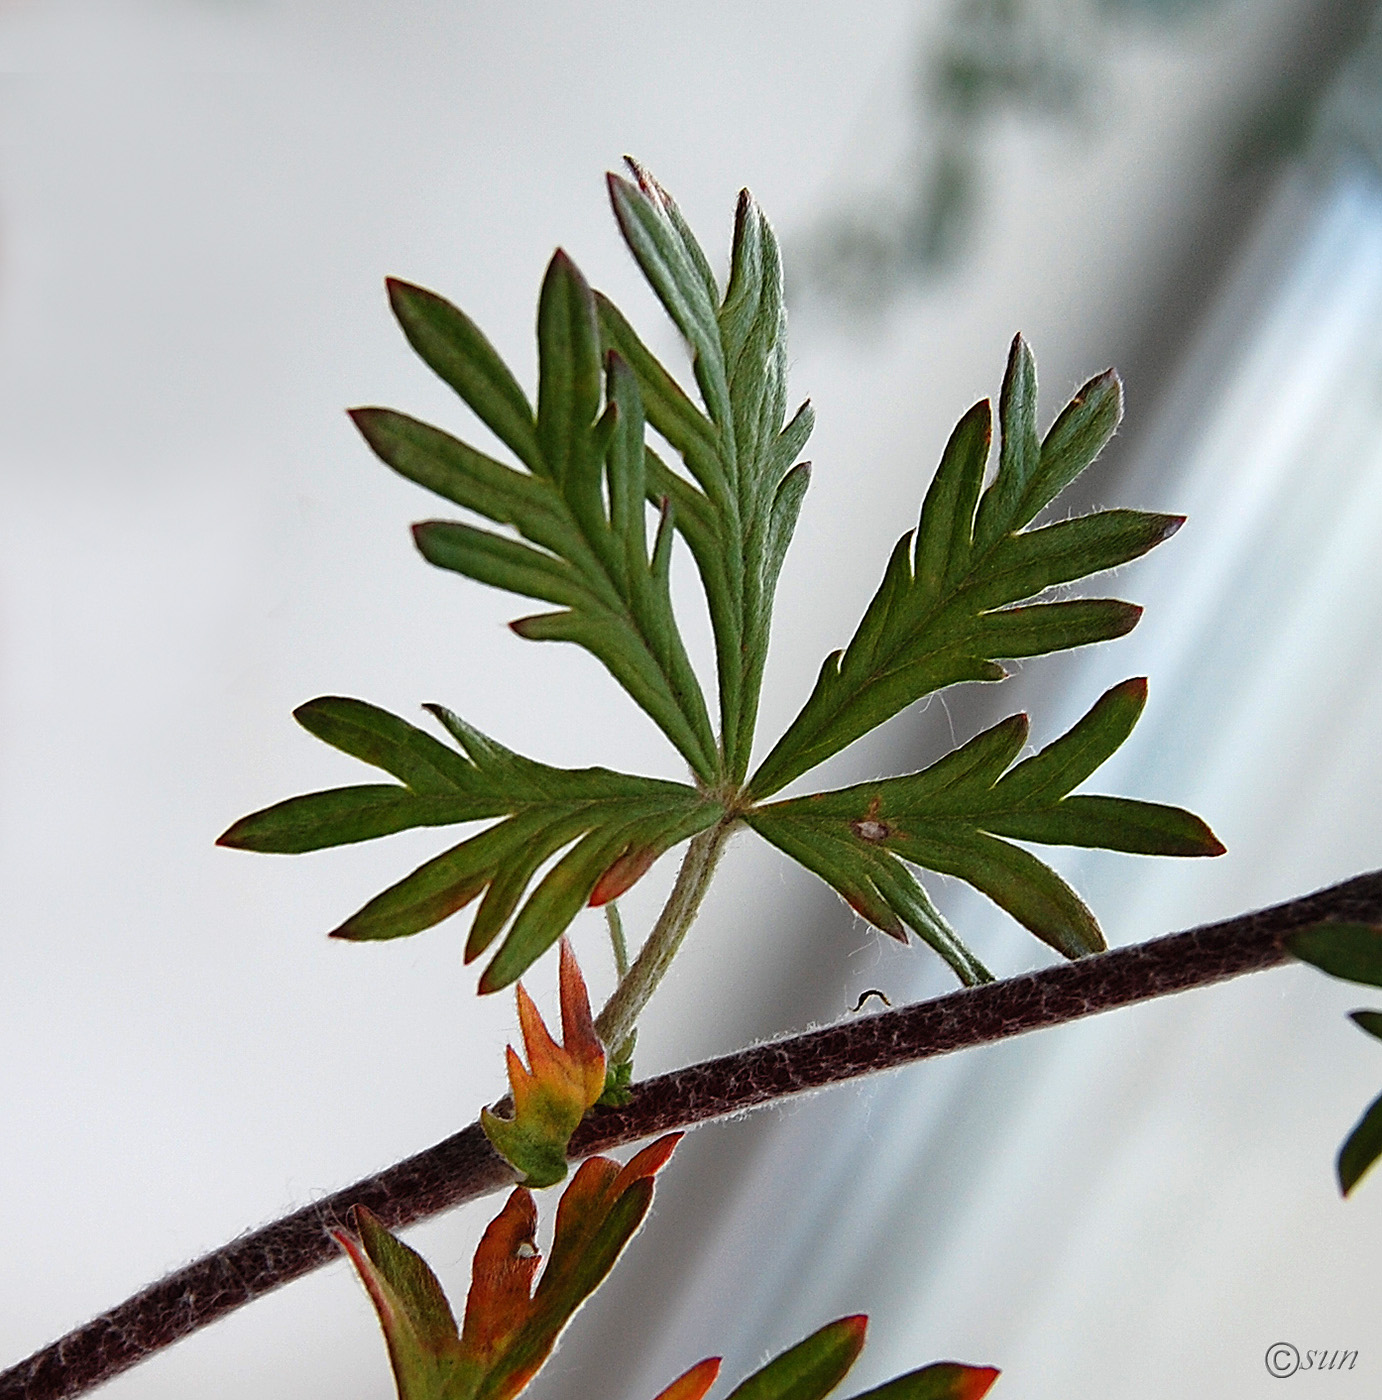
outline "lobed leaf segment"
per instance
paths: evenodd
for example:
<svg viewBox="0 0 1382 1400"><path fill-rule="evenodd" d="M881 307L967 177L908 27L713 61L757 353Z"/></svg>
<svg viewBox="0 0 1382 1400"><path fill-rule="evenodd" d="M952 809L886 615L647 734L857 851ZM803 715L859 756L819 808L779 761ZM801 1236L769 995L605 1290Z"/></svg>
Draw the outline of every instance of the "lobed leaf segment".
<svg viewBox="0 0 1382 1400"><path fill-rule="evenodd" d="M463 1322L459 1329L439 1280L419 1254L390 1233L372 1212L357 1206L354 1231L334 1232L365 1286L385 1336L400 1400L511 1400L525 1388L544 1363L574 1313L604 1279L650 1209L655 1175L668 1159L680 1135L673 1134L640 1151L625 1167L600 1156L584 1162L561 1197L550 1256L544 1269L536 1244L537 1208L530 1190L519 1186L485 1232L476 1251ZM758 1370L731 1393L729 1400L822 1400L842 1381L862 1349L867 1319L856 1315L829 1324ZM999 1374L995 1369L948 1362L922 1368L865 1393L855 1400L981 1400ZM720 1361L711 1357L692 1367L659 1394L656 1400L702 1400L717 1377Z"/></svg>
<svg viewBox="0 0 1382 1400"><path fill-rule="evenodd" d="M732 1391L726 1400L823 1400L842 1382L863 1349L868 1318L862 1314L835 1319L766 1364ZM858 1395L852 1400L983 1400L1000 1374L995 1368L940 1361L908 1373ZM701 1400L715 1380L721 1358L709 1358L697 1364L661 1393L656 1400Z"/></svg>
<svg viewBox="0 0 1382 1400"><path fill-rule="evenodd" d="M1011 767L1028 737L1027 715L1010 716L921 772L758 807L745 818L760 834L827 881L863 916L890 935L905 940L904 923L941 954L966 984L991 979L989 974L960 941L903 862L961 878L984 893L1043 941L1071 959L1099 951L1107 945L1092 912L1054 870L1004 838L1160 855L1217 855L1225 849L1202 820L1178 808L1112 797L1068 795L1127 739L1146 701L1146 680L1133 679L1111 688L1071 730L1034 755Z"/></svg>
<svg viewBox="0 0 1382 1400"><path fill-rule="evenodd" d="M558 938L584 904L612 899L636 879L658 854L720 819L723 807L693 786L596 769L562 770L516 755L438 705L428 707L458 744L459 751L382 709L354 699L324 696L294 711L297 721L320 739L395 776L400 784L356 785L290 799L239 820L218 839L225 846L264 852L302 852L371 838L412 827L450 824L500 816L503 820L437 856L367 903L332 933L350 940L389 939L415 933L453 914L483 894L467 941L466 961L478 958L507 926L507 933L481 979L482 992L509 985ZM565 850L525 901L524 896L544 861Z"/></svg>
<svg viewBox="0 0 1382 1400"><path fill-rule="evenodd" d="M956 682L1003 680L1007 673L998 660L1039 655L1111 639L1132 630L1142 609L1114 599L1029 602L1050 589L1130 562L1174 534L1184 518L1129 510L1102 511L1035 529L1025 527L1096 459L1121 419L1121 386L1112 370L1089 380L1040 439L1036 427L1036 369L1031 352L1019 335L1010 350L999 403L1000 450L996 475L984 486L990 452L991 410L987 399L973 406L953 432L923 503L917 528L899 538L880 586L849 645L827 657L809 700L751 779L748 790L758 800L770 795L917 700Z"/></svg>
<svg viewBox="0 0 1382 1400"><path fill-rule="evenodd" d="M773 230L747 189L741 192L736 210L728 284L722 297L707 258L673 200L646 170L630 159L631 181L611 173L607 184L618 225L642 272L687 343L704 409L693 403L607 297L596 297L604 342L631 366L639 385L649 422L679 454L693 481L673 472L649 449L649 492L671 502L673 521L692 551L705 590L715 639L719 686L723 779L742 784L750 760L777 580L809 480L809 463L793 464L813 428L814 412L806 402L785 422L787 348L781 260Z"/></svg>
<svg viewBox="0 0 1382 1400"><path fill-rule="evenodd" d="M539 374L537 412L486 338L464 313L429 291L398 281L389 282L391 304L411 344L428 365L453 388L528 470L515 470L442 431L392 410L362 407L351 414L372 450L395 471L495 523L513 527L521 541L455 521L427 521L413 527L417 547L429 562L499 588L559 605L560 610L519 619L511 625L523 638L572 641L593 653L665 733L701 780L712 781L717 773L716 746L701 689L685 653L668 596L671 532L664 510L649 554L645 525L644 417L637 384L626 364L614 352L602 357L593 293L575 265L559 250L548 267L540 293L537 326Z"/></svg>
<svg viewBox="0 0 1382 1400"><path fill-rule="evenodd" d="M1285 940L1291 954L1336 978L1382 988L1382 927L1339 921L1329 921L1297 931ZM1336 1163L1336 1173L1342 1195L1348 1196L1366 1172L1382 1157L1382 1094L1367 1107L1340 1149ZM1357 1010L1349 1014L1356 1026L1382 1041L1382 1010Z"/></svg>

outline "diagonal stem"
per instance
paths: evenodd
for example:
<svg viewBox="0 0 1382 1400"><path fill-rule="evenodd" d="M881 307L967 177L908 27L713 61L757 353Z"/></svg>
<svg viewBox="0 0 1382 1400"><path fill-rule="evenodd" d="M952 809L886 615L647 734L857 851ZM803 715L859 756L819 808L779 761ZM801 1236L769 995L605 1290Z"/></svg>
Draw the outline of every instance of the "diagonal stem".
<svg viewBox="0 0 1382 1400"><path fill-rule="evenodd" d="M572 1159L632 1143L644 1137L743 1111L786 1096L1286 963L1284 936L1325 919L1382 923L1382 870L1271 908L891 1011L848 1019L830 1027L758 1046L637 1084L626 1106L596 1112L584 1122L570 1145ZM363 1203L395 1229L510 1184L516 1175L490 1147L476 1123L438 1145L237 1240L173 1274L0 1374L0 1400L60 1400L81 1394L208 1323L337 1257L327 1230L342 1224L349 1206Z"/></svg>

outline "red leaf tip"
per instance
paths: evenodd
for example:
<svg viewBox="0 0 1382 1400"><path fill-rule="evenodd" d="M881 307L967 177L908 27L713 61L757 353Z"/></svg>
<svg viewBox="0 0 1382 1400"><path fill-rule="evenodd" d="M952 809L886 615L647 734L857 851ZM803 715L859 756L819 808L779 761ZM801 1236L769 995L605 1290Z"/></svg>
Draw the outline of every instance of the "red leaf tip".
<svg viewBox="0 0 1382 1400"><path fill-rule="evenodd" d="M622 1190L638 1180L655 1176L668 1161L685 1133L676 1132L665 1135L640 1151L621 1169L617 1177L618 1189Z"/></svg>
<svg viewBox="0 0 1382 1400"><path fill-rule="evenodd" d="M635 158L626 154L623 158L625 164L641 191L656 202L663 203L666 199L665 192L647 168Z"/></svg>
<svg viewBox="0 0 1382 1400"><path fill-rule="evenodd" d="M630 847L616 859L599 877L589 897L589 906L599 907L622 895L645 874L657 858L659 851L653 846Z"/></svg>
<svg viewBox="0 0 1382 1400"><path fill-rule="evenodd" d="M963 1372L953 1392L954 1400L982 1400L1001 1373L997 1368L964 1366Z"/></svg>
<svg viewBox="0 0 1382 1400"><path fill-rule="evenodd" d="M711 1357L703 1360L690 1368L667 1387L657 1396L655 1400L702 1400L718 1376L722 1361L721 1357Z"/></svg>

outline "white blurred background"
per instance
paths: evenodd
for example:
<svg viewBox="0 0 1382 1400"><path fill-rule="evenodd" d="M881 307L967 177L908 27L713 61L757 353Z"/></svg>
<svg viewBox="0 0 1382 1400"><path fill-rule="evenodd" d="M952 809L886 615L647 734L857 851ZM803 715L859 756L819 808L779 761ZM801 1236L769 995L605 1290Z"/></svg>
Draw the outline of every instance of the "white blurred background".
<svg viewBox="0 0 1382 1400"><path fill-rule="evenodd" d="M651 165L722 264L736 189L751 186L784 237L794 292L793 393L817 404L813 484L782 584L760 732L771 737L794 715L825 653L848 638L959 414L998 385L1008 339L1020 328L1037 350L1048 418L1087 375L1116 363L1129 381L1127 426L1078 499L1189 512L1187 529L1115 585L1149 611L1133 637L902 717L831 764L832 783L920 765L996 717L1029 706L1042 743L1123 676L1149 674L1152 700L1138 732L1093 788L1192 806L1230 847L1215 863L1053 852L1119 944L1259 906L1382 864L1382 661L1382 196L1376 172L1382 65L1354 0L894 0L854 7L816 3L473 6L441 0L0 0L0 1212L0 1366L11 1363L197 1253L447 1135L500 1094L512 1002L476 999L459 920L397 945L344 946L323 933L441 844L435 831L291 860L214 849L231 819L292 793L359 779L359 767L297 730L289 710L319 693L354 694L406 715L438 699L513 747L546 760L678 775L674 754L583 652L520 642L502 625L527 605L421 564L405 528L439 507L373 461L341 409L378 401L471 433L466 412L406 349L382 298L386 273L431 285L472 313L531 386L535 289L559 243L670 358L677 348L618 240L600 177L627 150ZM533 1394L649 1397L701 1355L725 1354L727 1383L834 1315L871 1312L871 1340L845 1394L942 1355L1002 1366L1001 1397L1277 1395L1262 1356L1273 1341L1361 1352L1331 1394L1376 1395L1382 1180L1338 1201L1332 1155L1382 1081L1382 1055L1343 1015L1368 995L1290 969L849 1087L692 1135L666 1173L652 1220ZM745 835L639 1038L640 1076L844 1013L868 986L901 1001L948 985L927 951L886 946L812 879ZM343 1263L281 1291L111 1384L111 1397L382 1397L391 1393L384 1351L364 1298ZM952 920L1001 973L1041 964L1043 950L962 886L937 885ZM410 1232L460 1302L489 1200ZM583 915L576 944L597 992L610 986L600 920ZM667 860L624 903L641 932L672 872ZM694 619L700 602L684 557L679 592Z"/></svg>

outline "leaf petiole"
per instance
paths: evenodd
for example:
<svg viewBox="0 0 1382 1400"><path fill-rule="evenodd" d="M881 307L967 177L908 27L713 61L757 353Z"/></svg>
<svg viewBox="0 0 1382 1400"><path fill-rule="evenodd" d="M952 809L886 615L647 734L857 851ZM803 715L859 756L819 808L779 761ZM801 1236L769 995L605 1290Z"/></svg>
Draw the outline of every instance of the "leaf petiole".
<svg viewBox="0 0 1382 1400"><path fill-rule="evenodd" d="M739 824L737 817L727 816L692 839L666 904L638 955L596 1020L596 1030L606 1047L622 1047L633 1030L638 1017L659 984L696 917L728 838Z"/></svg>

